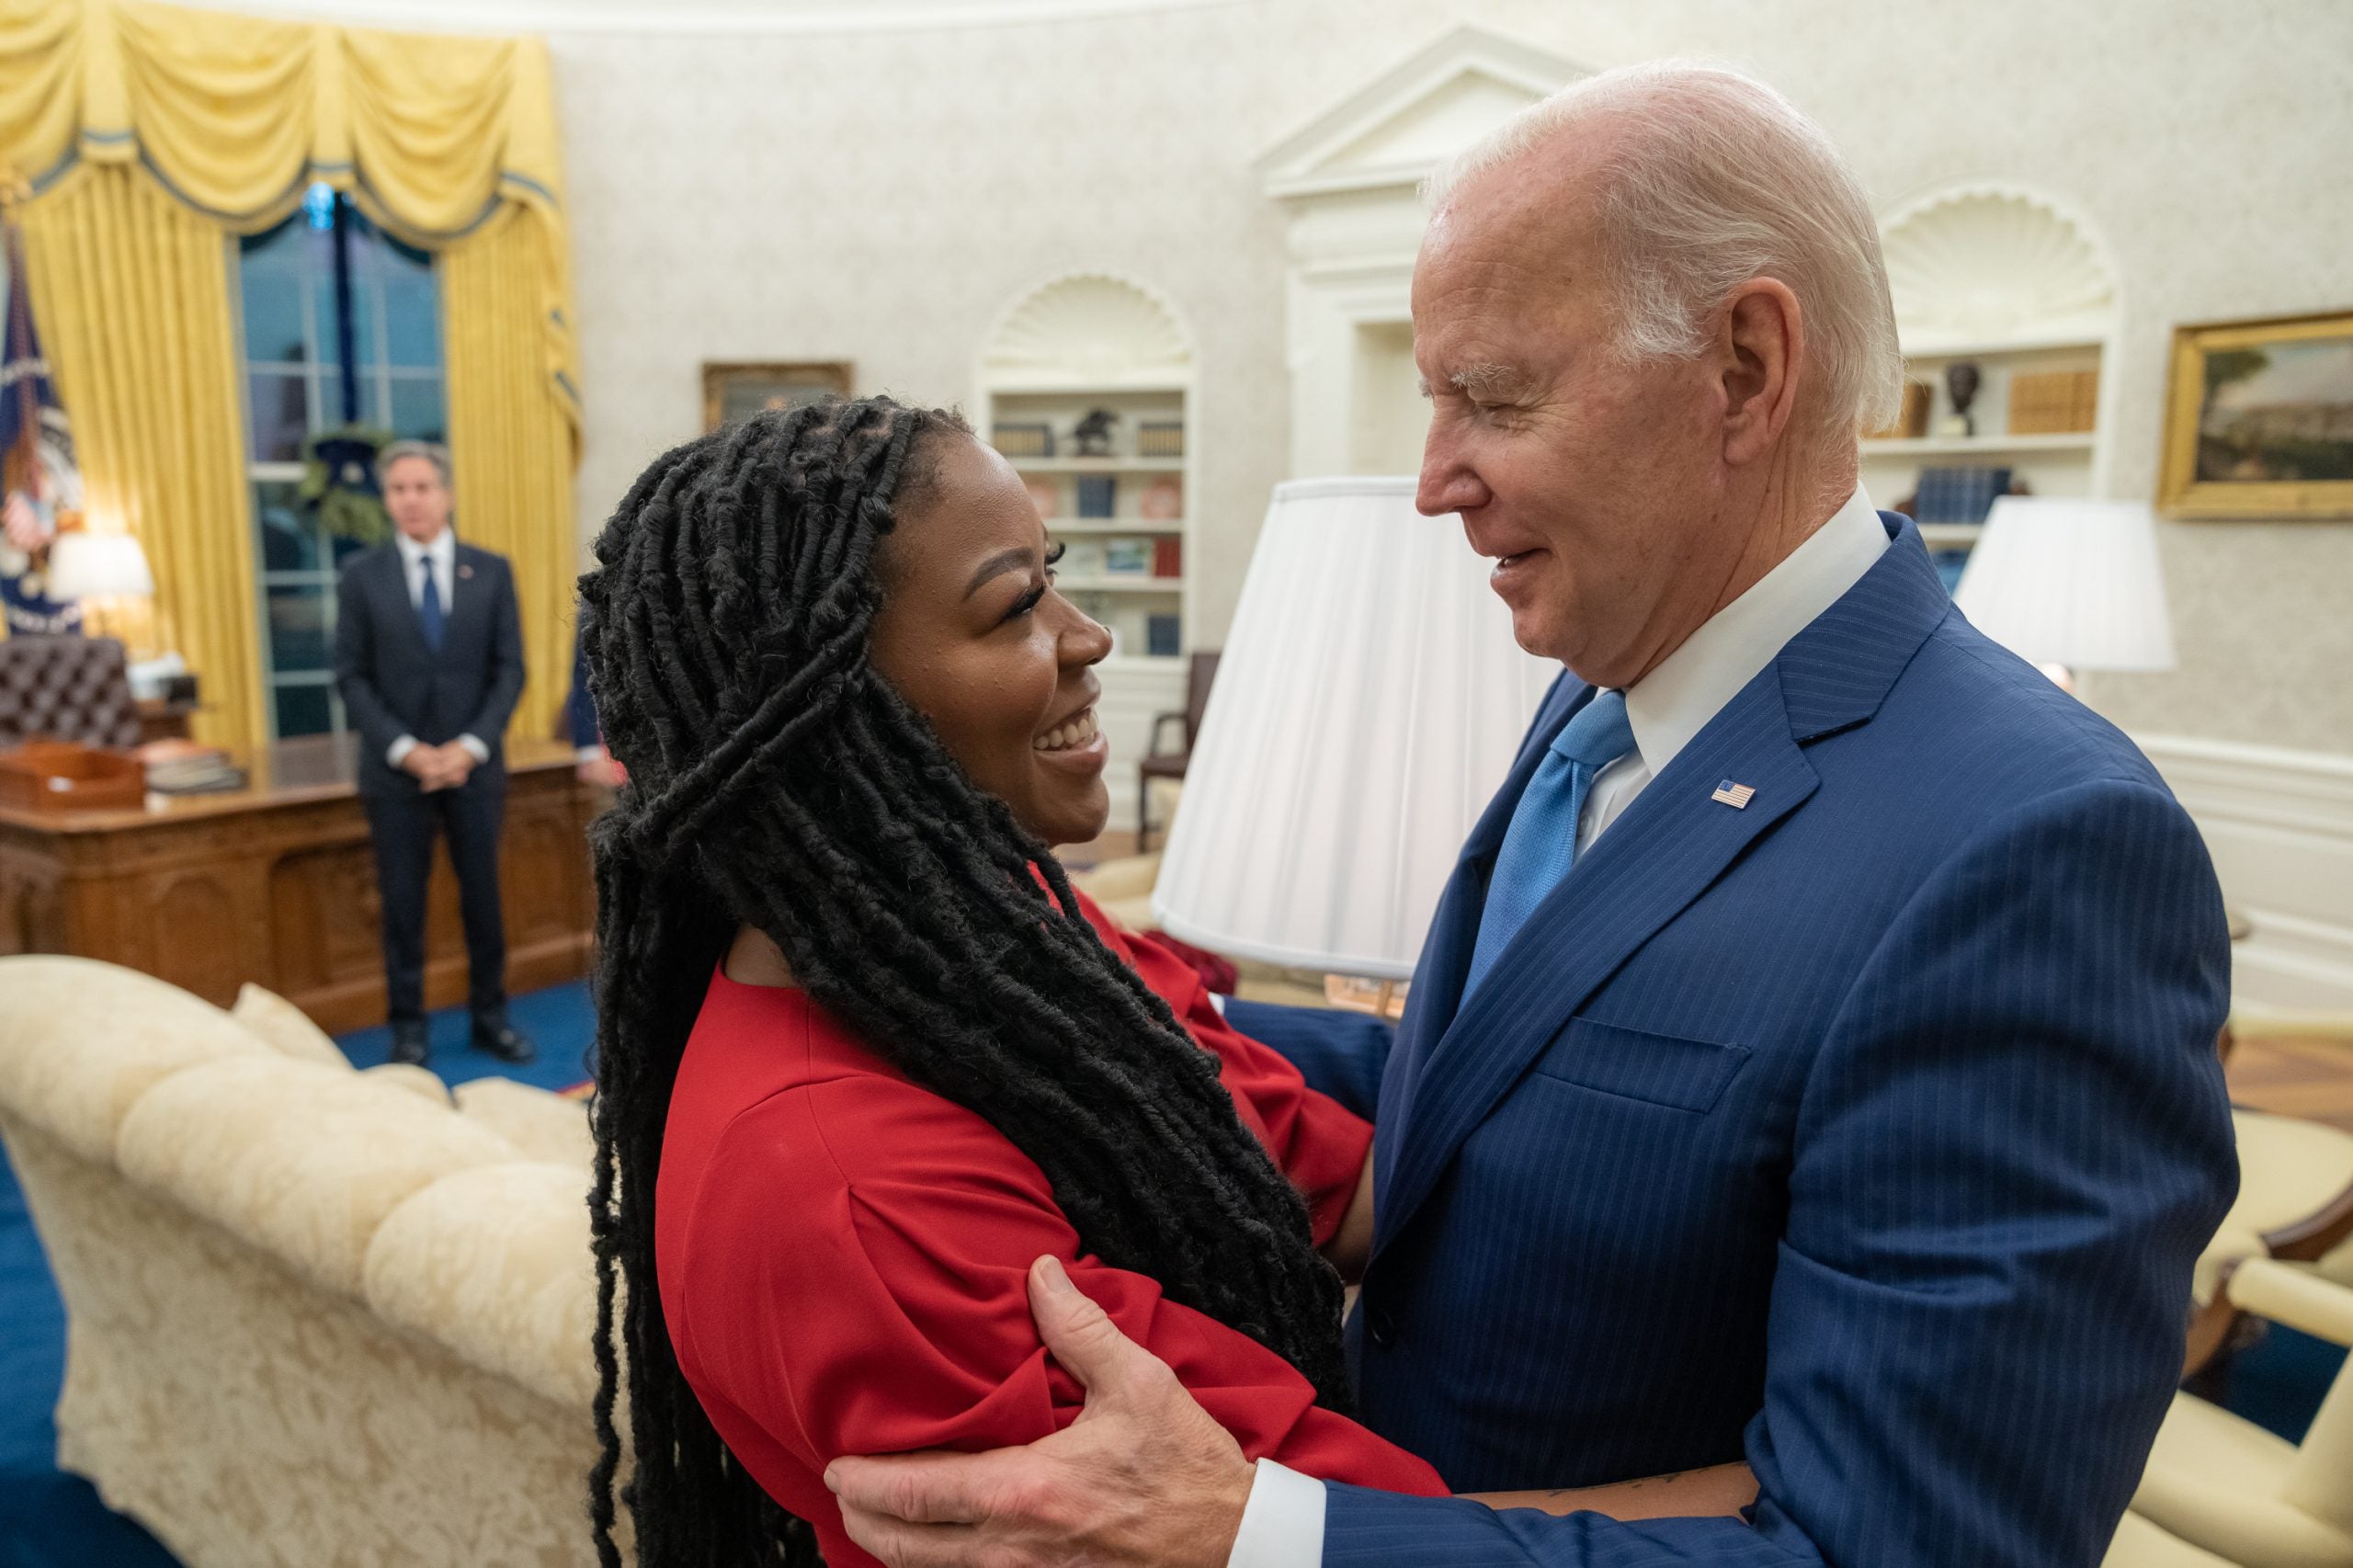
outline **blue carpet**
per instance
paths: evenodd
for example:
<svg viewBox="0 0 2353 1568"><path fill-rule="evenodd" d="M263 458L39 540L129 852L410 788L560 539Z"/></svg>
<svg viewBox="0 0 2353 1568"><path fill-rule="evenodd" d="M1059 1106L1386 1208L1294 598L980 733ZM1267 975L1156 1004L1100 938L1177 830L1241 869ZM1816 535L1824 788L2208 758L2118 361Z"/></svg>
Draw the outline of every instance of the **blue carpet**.
<svg viewBox="0 0 2353 1568"><path fill-rule="evenodd" d="M176 1568L176 1560L140 1526L105 1507L88 1482L56 1469L53 1409L64 1371L65 1315L12 1168L0 1158L0 1568ZM531 1064L514 1068L467 1047L468 1020L462 1008L447 1009L431 1018L431 1067L451 1085L496 1073L553 1090L572 1086L588 1076L584 1059L595 1028L585 983L574 983L512 999L509 1020L535 1040L540 1054ZM340 1038L338 1042L358 1068L383 1063L389 1050L389 1028L380 1027Z"/></svg>

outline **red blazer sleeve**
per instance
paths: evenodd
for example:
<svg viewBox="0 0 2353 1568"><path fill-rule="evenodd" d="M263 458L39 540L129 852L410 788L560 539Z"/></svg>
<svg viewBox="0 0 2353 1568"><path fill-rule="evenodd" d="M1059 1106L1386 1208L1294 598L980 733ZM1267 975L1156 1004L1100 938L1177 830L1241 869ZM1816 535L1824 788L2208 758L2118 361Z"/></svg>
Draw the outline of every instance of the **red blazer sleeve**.
<svg viewBox="0 0 2353 1568"><path fill-rule="evenodd" d="M1148 986L1163 997L1199 1042L1221 1059L1222 1081L1238 1101L1245 1101L1263 1125L1269 1149L1280 1168L1308 1200L1315 1244L1324 1245L1338 1228L1356 1188L1372 1138L1372 1126L1309 1085L1287 1058L1229 1026L1192 966L1148 935L1126 932L1082 892L1082 911L1114 950L1122 953Z"/></svg>
<svg viewBox="0 0 2353 1568"><path fill-rule="evenodd" d="M1433 1495L1445 1489L1429 1465L1313 1403L1311 1385L1281 1358L1210 1317L1164 1299L1155 1282L1078 1252L1077 1237L1037 1166L976 1115L896 1079L858 1074L785 1092L740 1113L721 1137L691 1208L682 1256L683 1346L730 1402L817 1469L837 1456L942 1448L973 1450L1032 1442L1070 1423L1083 1407L1084 1389L1048 1359L1029 1312L1025 1275L1036 1256L1053 1253L1128 1335L1157 1355L1252 1458L1271 1457L1309 1475Z"/></svg>

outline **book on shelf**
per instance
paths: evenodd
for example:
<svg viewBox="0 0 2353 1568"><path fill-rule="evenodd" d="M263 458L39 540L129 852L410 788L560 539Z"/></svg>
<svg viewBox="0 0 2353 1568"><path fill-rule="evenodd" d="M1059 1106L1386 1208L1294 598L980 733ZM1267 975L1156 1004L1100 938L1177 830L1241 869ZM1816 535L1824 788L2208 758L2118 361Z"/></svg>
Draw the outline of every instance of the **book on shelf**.
<svg viewBox="0 0 2353 1568"><path fill-rule="evenodd" d="M1104 567L1107 573L1117 574L1144 575L1149 573L1152 562L1152 542L1141 540L1113 540L1104 546Z"/></svg>
<svg viewBox="0 0 2353 1568"><path fill-rule="evenodd" d="M1043 422L1023 421L996 421L992 427L992 442L1001 453L1010 458L1049 458L1054 455L1054 439L1051 426Z"/></svg>
<svg viewBox="0 0 2353 1568"><path fill-rule="evenodd" d="M1921 524L1983 524L1994 500L2010 489L2012 472L2009 468L1977 465L1925 466L1920 472L1913 508L1915 521Z"/></svg>
<svg viewBox="0 0 2353 1568"><path fill-rule="evenodd" d="M1182 540L1180 537L1167 536L1154 540L1152 574L1154 577L1174 578L1182 576Z"/></svg>
<svg viewBox="0 0 2353 1568"><path fill-rule="evenodd" d="M1148 616L1146 625L1147 653L1152 656L1173 657L1180 652L1180 618L1174 614L1161 613Z"/></svg>
<svg viewBox="0 0 2353 1568"><path fill-rule="evenodd" d="M1117 478L1109 475L1080 475L1076 482L1077 517L1089 519L1108 519L1116 515Z"/></svg>
<svg viewBox="0 0 2353 1568"><path fill-rule="evenodd" d="M2007 421L2010 433L2018 435L2090 433L2096 426L2099 373L2097 369L2082 369L2014 374L2010 383Z"/></svg>
<svg viewBox="0 0 2353 1568"><path fill-rule="evenodd" d="M1137 432L1137 456L1141 458L1178 458L1184 455L1184 426L1181 421L1144 420L1139 423Z"/></svg>

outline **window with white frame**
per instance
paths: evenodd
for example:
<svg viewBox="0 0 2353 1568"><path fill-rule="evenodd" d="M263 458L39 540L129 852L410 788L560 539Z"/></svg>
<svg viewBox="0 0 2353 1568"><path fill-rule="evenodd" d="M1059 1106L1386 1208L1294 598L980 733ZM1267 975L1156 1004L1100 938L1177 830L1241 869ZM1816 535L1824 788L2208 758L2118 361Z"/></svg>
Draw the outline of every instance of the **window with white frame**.
<svg viewBox="0 0 2353 1568"><path fill-rule="evenodd" d="M339 194L318 184L294 216L274 230L236 242L263 666L274 738L341 732L347 722L332 683L336 580L342 562L365 545L332 532L300 494L308 437L351 424L389 430L394 437L446 441L444 380L438 290L430 257L381 232Z"/></svg>

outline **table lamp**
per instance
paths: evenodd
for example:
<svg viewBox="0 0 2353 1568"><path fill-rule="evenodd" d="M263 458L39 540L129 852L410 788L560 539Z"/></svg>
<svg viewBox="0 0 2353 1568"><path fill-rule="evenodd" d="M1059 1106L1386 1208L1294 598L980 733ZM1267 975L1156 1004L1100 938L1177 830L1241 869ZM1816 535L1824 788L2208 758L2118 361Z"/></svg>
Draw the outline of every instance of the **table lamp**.
<svg viewBox="0 0 2353 1568"><path fill-rule="evenodd" d="M1506 773L1528 725L1560 665L1529 655L1513 641L1510 613L1487 585L1490 562L1472 552L1458 518L1420 517L1410 477L1298 480L1276 487L1228 636L1151 905L1156 921L1174 937L1222 954L1391 983L1411 977L1437 902L1470 830Z"/></svg>
<svg viewBox="0 0 2353 1568"><path fill-rule="evenodd" d="M150 598L155 586L149 563L137 538L128 533L74 532L60 534L51 544L48 574L49 593L53 599L81 601L86 617L117 622L115 601ZM132 619L123 612L120 621Z"/></svg>
<svg viewBox="0 0 2353 1568"><path fill-rule="evenodd" d="M2175 655L2152 512L2144 503L2056 497L2004 496L1995 500L1954 593L1955 604L1979 630L2050 674L2063 687L2072 690L2072 672L2080 670L2154 671L2172 668Z"/></svg>

